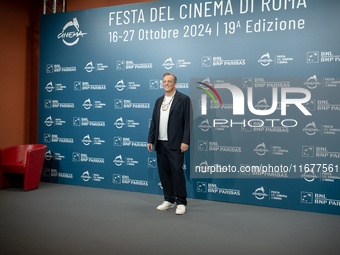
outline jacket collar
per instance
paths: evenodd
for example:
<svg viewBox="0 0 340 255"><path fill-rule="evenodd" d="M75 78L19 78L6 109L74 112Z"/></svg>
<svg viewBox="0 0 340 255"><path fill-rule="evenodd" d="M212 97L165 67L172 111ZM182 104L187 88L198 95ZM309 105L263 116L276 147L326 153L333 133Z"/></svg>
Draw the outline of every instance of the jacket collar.
<svg viewBox="0 0 340 255"><path fill-rule="evenodd" d="M174 99L171 105L170 111L169 114L170 115L173 110L175 106L178 102L180 97L180 93L176 90Z"/></svg>

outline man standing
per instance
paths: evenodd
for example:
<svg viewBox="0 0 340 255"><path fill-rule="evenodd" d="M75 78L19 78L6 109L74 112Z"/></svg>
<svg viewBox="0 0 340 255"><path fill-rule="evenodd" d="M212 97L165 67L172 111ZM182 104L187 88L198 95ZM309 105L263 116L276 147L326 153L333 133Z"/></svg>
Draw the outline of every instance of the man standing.
<svg viewBox="0 0 340 255"><path fill-rule="evenodd" d="M157 155L158 169L164 195L164 202L156 208L159 210L166 210L170 208L174 208L175 201L177 205L176 214L185 214L187 202L186 183L183 168L184 158L184 154L188 149L190 142L190 109L191 105L189 97L181 93L176 90L177 77L167 71L163 76L163 88L165 91L165 95L158 98L155 103L149 132L147 148L151 153L153 150L153 145Z"/></svg>

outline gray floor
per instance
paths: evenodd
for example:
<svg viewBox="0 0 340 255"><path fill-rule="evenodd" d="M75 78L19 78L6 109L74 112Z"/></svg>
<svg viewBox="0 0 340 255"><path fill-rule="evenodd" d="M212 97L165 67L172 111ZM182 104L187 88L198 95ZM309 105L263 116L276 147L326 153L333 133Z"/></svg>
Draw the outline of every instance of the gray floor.
<svg viewBox="0 0 340 255"><path fill-rule="evenodd" d="M26 192L17 188L0 189L0 254L100 254L256 254L290 254L320 254L327 255L340 253L340 216L227 203L190 199L187 213L181 216L175 215L174 210L159 212L155 207L163 201L161 196L147 194L46 183L41 183L39 190Z"/></svg>

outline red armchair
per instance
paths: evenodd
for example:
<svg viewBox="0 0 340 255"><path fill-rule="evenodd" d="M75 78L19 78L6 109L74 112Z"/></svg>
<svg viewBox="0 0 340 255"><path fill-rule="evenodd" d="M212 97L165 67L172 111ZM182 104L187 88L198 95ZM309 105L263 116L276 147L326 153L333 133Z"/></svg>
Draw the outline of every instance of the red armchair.
<svg viewBox="0 0 340 255"><path fill-rule="evenodd" d="M45 154L47 146L38 144L29 144L25 145L18 145L0 149L0 189L10 187L13 182L11 181L10 174L20 174L24 175L24 181L23 185L24 191L35 189L39 187L41 175L45 158Z"/></svg>

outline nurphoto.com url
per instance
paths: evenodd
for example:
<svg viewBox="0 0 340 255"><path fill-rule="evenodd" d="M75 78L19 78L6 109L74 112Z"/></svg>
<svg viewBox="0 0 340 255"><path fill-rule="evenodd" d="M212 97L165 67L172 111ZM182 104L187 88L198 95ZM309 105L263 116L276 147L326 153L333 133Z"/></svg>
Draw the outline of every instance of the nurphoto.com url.
<svg viewBox="0 0 340 255"><path fill-rule="evenodd" d="M195 173L211 174L218 173L235 173L246 174L251 173L256 174L256 173L260 174L271 173L305 173L309 172L316 173L339 173L339 165L331 164L311 164L298 164L300 165L293 164L287 165L279 164L281 165L262 164L258 166L244 165L240 165L240 167L235 166L231 165L224 166L216 164L211 166L205 165L195 166Z"/></svg>

